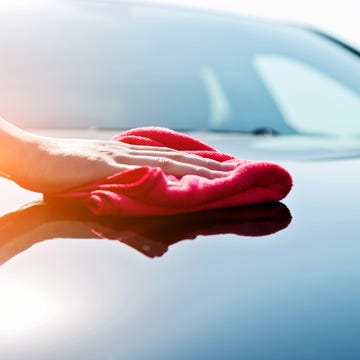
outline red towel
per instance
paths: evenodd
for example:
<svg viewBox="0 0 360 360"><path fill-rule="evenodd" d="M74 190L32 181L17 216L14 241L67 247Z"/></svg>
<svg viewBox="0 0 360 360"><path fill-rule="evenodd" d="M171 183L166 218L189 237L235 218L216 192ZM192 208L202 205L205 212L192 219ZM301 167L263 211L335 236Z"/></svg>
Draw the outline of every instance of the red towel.
<svg viewBox="0 0 360 360"><path fill-rule="evenodd" d="M209 179L196 175L187 175L180 178L166 174L158 167L143 166L116 174L96 183L84 186L59 194L51 195L55 197L72 199L82 203L91 211L96 214L105 215L147 216L185 213L211 209L278 201L285 197L291 189L292 181L290 174L283 168L276 164L267 162L259 162L237 159L232 156L220 153L211 147L192 137L165 128L147 127L126 131L116 136L115 140L131 144L167 147L204 157L223 162L228 161L235 162L239 165L225 177Z"/></svg>

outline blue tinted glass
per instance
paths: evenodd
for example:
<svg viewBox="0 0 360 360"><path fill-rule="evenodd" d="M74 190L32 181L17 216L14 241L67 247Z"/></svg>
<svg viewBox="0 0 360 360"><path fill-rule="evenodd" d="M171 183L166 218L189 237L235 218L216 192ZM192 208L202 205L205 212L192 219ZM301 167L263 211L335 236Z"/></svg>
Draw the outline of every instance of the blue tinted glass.
<svg viewBox="0 0 360 360"><path fill-rule="evenodd" d="M105 4L101 2L90 5L65 2L54 7L14 10L0 13L0 113L22 126L125 128L150 125L164 126L176 129L207 129L225 131L252 132L259 129L270 129L279 133L299 133L352 134L360 132L356 121L351 121L338 127L337 117L331 120L334 125L331 131L323 131L328 113L344 116L343 107L351 119L358 118L360 111L360 61L355 55L328 40L306 30L285 26L171 9ZM309 89L321 88L322 99L299 97L295 104L301 71L281 72L283 62L296 64L319 76L306 84ZM338 108L323 108L322 103L333 103L339 92L328 86L329 81L342 89ZM276 64L263 61L269 58L281 60ZM327 83L318 81L319 77L327 79ZM320 121L311 127L314 118Z"/></svg>

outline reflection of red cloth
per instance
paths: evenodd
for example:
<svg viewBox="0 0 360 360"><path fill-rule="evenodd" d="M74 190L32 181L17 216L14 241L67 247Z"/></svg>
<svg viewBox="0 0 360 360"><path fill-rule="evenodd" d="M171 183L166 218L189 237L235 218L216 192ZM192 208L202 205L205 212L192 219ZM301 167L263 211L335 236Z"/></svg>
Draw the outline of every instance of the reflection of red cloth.
<svg viewBox="0 0 360 360"><path fill-rule="evenodd" d="M187 175L180 178L171 175L167 175L158 167L141 166L135 169L122 172L109 177L100 182L80 187L54 196L71 199L81 202L96 214L121 215L133 216L140 215L161 215L183 213L219 208L260 203L277 201L285 197L292 187L292 180L290 174L284 169L278 165L266 162L257 162L237 159L229 155L223 154L194 138L168 129L152 127L135 129L123 132L114 139L131 144L168 147L189 153L223 162L228 161L235 162L239 165L225 177L209 179L194 175Z"/></svg>
<svg viewBox="0 0 360 360"><path fill-rule="evenodd" d="M240 236L262 236L271 234L286 228L291 220L291 215L287 207L281 203L272 203L260 205L237 207L200 212L189 214L182 214L169 216L153 217L103 217L95 216L97 222L92 224L92 232L101 238L118 240L152 258L162 256L170 246L180 241L194 239L201 235L205 236L223 234L234 234Z"/></svg>

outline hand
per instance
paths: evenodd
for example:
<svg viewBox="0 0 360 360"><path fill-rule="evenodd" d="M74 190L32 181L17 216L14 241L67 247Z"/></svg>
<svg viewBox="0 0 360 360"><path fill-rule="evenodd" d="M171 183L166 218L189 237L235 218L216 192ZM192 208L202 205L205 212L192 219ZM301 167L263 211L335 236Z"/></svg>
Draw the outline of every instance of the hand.
<svg viewBox="0 0 360 360"><path fill-rule="evenodd" d="M52 193L64 191L85 184L95 182L117 173L146 165L154 167L159 167L167 174L171 174L178 177L193 174L212 179L213 178L225 176L229 170L233 169L236 165L229 163L223 163L167 148L163 148L148 146L131 145L115 141L88 140L82 139L63 139L44 137L36 137L32 136L32 140L25 151L18 164L17 169L11 178L21 186L30 190L45 193Z"/></svg>

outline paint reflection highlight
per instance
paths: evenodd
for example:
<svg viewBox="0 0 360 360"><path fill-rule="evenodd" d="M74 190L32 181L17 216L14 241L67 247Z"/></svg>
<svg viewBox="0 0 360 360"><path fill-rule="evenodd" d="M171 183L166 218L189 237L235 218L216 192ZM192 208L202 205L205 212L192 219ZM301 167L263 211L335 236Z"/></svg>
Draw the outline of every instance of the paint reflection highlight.
<svg viewBox="0 0 360 360"><path fill-rule="evenodd" d="M3 338L25 333L47 326L50 321L56 317L59 306L56 299L48 292L38 287L23 282L15 281L2 281L0 284L0 337Z"/></svg>

